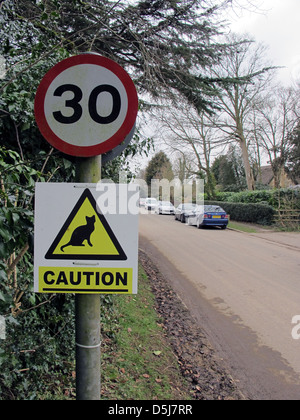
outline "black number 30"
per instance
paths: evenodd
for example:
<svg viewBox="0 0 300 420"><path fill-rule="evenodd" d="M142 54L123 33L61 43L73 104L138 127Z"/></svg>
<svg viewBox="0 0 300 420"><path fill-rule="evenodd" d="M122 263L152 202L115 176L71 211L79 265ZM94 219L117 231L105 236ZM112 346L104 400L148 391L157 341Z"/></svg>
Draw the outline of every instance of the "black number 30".
<svg viewBox="0 0 300 420"><path fill-rule="evenodd" d="M103 124L109 124L115 121L119 116L121 108L121 98L118 90L114 87L110 85L99 85L91 92L88 103L88 108L90 116L96 123ZM82 100L83 96L82 90L77 86L72 84L66 84L61 86L60 86L55 90L54 95L60 97L66 92L71 91L75 96L71 99L65 101L65 107L73 109L73 114L70 116L63 115L61 111L53 112L53 116L59 123L66 124L73 124L80 120L83 112L80 102ZM99 95L104 92L107 92L111 94L113 101L112 112L107 116L100 116L97 110L97 102Z"/></svg>

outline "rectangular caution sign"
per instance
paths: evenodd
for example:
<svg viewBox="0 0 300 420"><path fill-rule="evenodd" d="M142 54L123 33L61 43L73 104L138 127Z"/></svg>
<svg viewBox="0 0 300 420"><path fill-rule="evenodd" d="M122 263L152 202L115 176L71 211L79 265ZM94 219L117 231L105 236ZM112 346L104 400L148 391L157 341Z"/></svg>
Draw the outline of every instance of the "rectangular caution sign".
<svg viewBox="0 0 300 420"><path fill-rule="evenodd" d="M124 294L137 294L138 260L138 220L139 186L132 184L103 184L37 183L35 197L35 229L34 252L34 290L39 293Z"/></svg>
<svg viewBox="0 0 300 420"><path fill-rule="evenodd" d="M39 292L44 293L82 293L95 294L102 293L104 294L109 293L132 294L132 282L133 278L132 273L132 269L128 268L123 269L109 268L95 269L97 268L77 268L55 267L39 267Z"/></svg>

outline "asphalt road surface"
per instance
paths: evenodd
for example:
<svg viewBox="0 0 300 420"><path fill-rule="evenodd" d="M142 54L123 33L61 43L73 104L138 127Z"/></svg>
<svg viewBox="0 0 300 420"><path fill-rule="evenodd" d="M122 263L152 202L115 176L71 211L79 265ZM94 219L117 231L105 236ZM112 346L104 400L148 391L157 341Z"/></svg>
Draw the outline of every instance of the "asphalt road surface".
<svg viewBox="0 0 300 420"><path fill-rule="evenodd" d="M143 209L140 218L140 248L146 252L164 275L169 279L176 291L206 333L218 354L224 361L246 398L255 399L300 399L300 340L293 339L292 330L295 326L292 322L293 317L300 314L300 233L288 233L262 232L251 234L228 230L212 229L200 229L180 223L171 216L148 214Z"/></svg>

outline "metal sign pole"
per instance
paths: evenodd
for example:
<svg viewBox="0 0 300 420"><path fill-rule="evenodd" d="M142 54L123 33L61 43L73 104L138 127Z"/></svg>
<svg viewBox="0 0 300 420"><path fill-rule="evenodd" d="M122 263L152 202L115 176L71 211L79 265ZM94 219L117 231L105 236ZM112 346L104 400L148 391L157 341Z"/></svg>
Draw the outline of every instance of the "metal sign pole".
<svg viewBox="0 0 300 420"><path fill-rule="evenodd" d="M100 320L100 295L86 294L77 294L75 297L76 343L76 400L99 400L101 391L101 381L100 377L101 373L100 364L101 359ZM97 183L101 178L101 155L90 158L79 159L76 168L76 181L83 183Z"/></svg>
<svg viewBox="0 0 300 420"><path fill-rule="evenodd" d="M36 121L41 133L52 146L65 154L78 157L76 183L98 183L101 178L101 170L102 154L108 153L117 148L124 141L128 144L132 138L138 109L138 97L133 81L123 68L113 61L97 54L89 53L68 57L51 68L41 81L36 94L34 108ZM100 294L78 294L76 299L76 383L78 400L100 400ZM54 271L47 269L49 260L58 260L57 265L49 265L58 268L63 274L65 269L70 268L74 269L74 258L71 254L62 256L54 252L53 246L60 232L46 253L42 253L42 249L35 253L35 292L47 292L50 287L40 288L41 281L51 286L55 284ZM128 266L124 283L131 283L126 292L132 291L133 277L133 269ZM113 104L110 115L107 115L107 102L105 94L111 96ZM114 245L118 244L116 238L106 230L106 234ZM133 252L137 251L137 241L133 240L134 249L128 252L138 262ZM69 242L60 246L61 254L66 246L77 246ZM70 263L62 266L58 263L62 258ZM44 232L45 226L39 225L36 231ZM112 154L121 153L123 145L120 147ZM71 92L72 100L64 95ZM111 154L103 159L113 158ZM70 289L59 290L67 293ZM120 252L117 259L122 260ZM43 260L43 267L39 264ZM138 272L135 266L134 273ZM48 270L42 275L44 269Z"/></svg>

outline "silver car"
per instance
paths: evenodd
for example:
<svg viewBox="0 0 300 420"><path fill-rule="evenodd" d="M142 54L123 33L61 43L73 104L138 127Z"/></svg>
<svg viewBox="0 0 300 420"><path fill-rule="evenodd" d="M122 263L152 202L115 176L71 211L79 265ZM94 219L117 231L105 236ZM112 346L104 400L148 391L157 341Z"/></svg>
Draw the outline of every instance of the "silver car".
<svg viewBox="0 0 300 420"><path fill-rule="evenodd" d="M183 223L185 223L187 218L188 218L191 213L194 213L196 206L196 204L190 203L182 203L184 204L180 204L175 210L175 220L179 220Z"/></svg>
<svg viewBox="0 0 300 420"><path fill-rule="evenodd" d="M160 214L164 214L173 215L175 214L175 208L171 202L167 201L160 201L157 206L156 209L156 213Z"/></svg>

